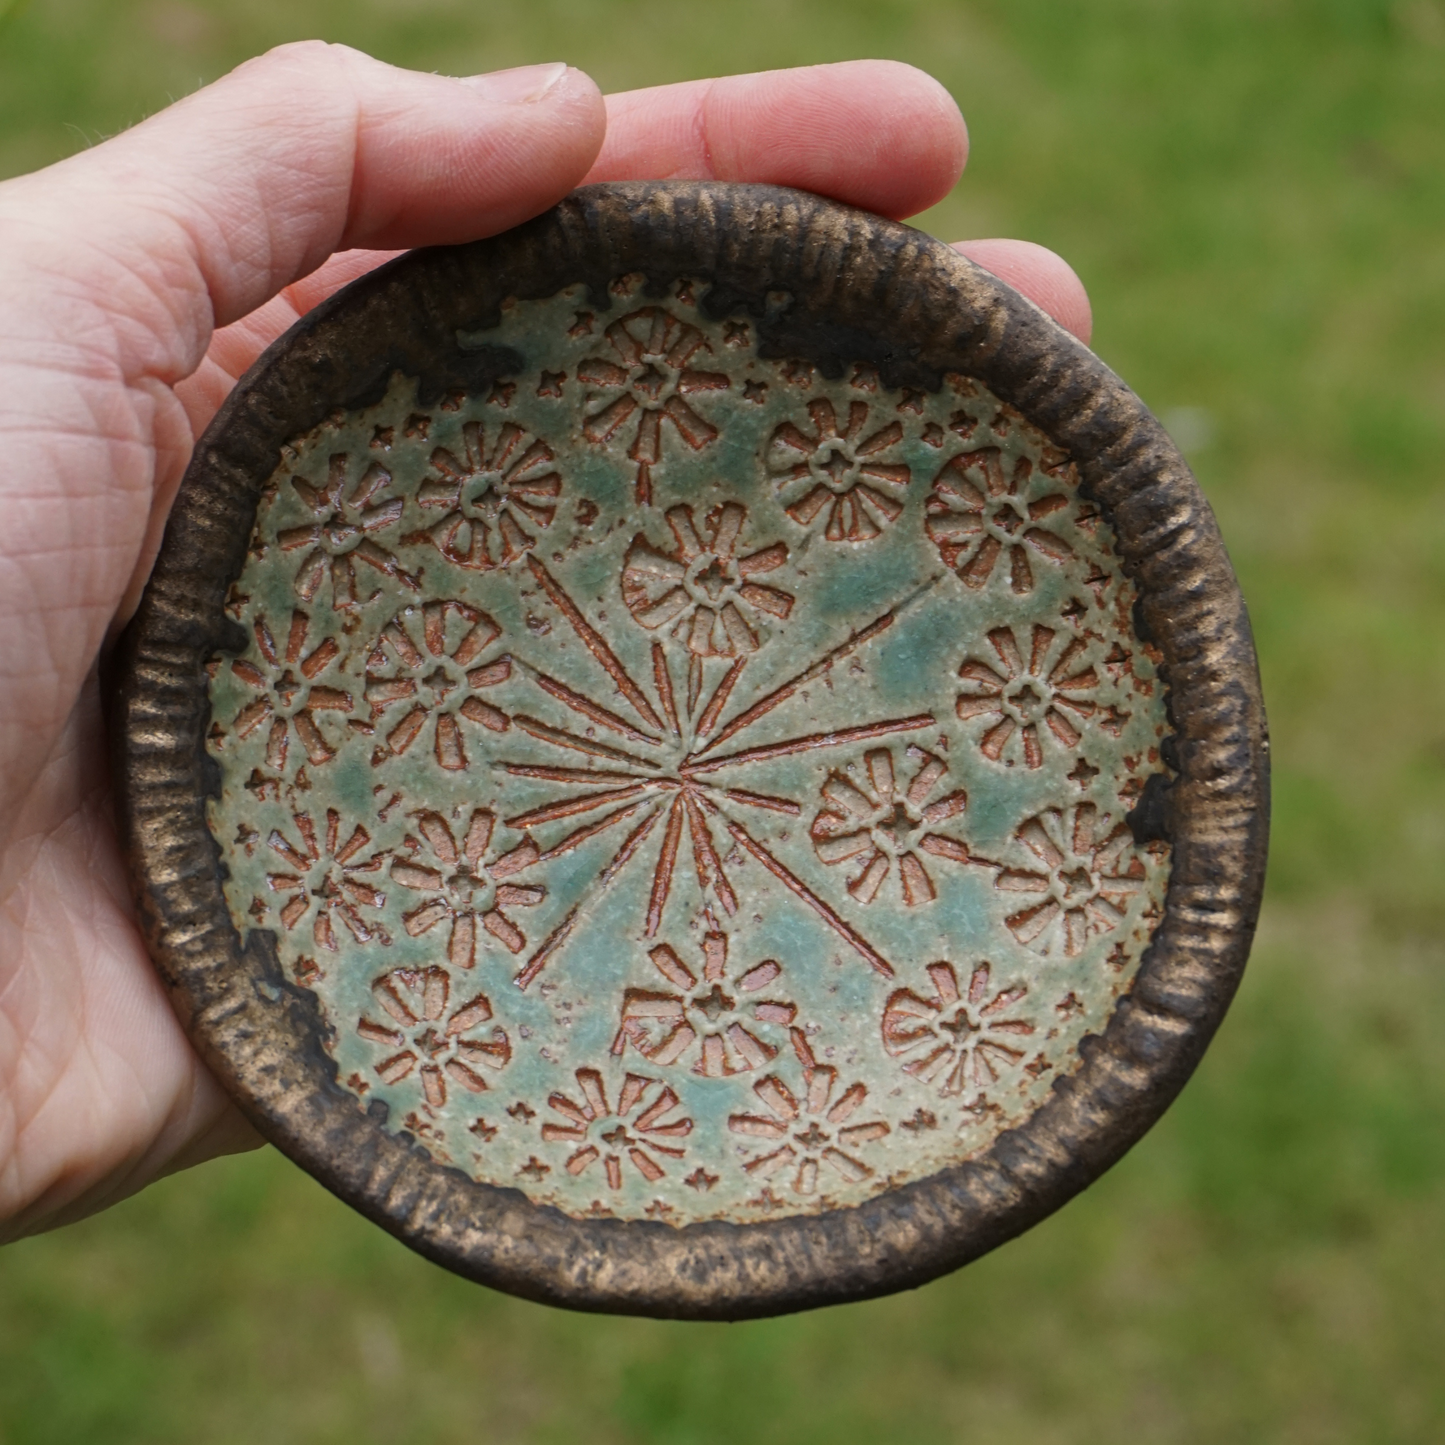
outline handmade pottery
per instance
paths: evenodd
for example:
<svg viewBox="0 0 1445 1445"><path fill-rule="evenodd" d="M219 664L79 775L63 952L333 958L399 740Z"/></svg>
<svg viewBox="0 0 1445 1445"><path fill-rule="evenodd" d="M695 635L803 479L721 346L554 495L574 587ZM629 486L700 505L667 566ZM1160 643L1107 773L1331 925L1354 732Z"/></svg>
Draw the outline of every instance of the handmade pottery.
<svg viewBox="0 0 1445 1445"><path fill-rule="evenodd" d="M1267 743L1248 621L1206 501L1156 421L1094 356L1000 282L922 234L806 195L753 185L655 184L588 188L517 231L469 246L413 253L358 282L295 326L245 377L195 451L145 602L127 638L115 720L124 826L154 957L199 1048L263 1132L335 1191L435 1260L505 1290L583 1308L732 1319L874 1294L927 1280L1019 1232L1095 1178L1157 1118L1193 1068L1238 983L1258 906L1266 836Z"/></svg>

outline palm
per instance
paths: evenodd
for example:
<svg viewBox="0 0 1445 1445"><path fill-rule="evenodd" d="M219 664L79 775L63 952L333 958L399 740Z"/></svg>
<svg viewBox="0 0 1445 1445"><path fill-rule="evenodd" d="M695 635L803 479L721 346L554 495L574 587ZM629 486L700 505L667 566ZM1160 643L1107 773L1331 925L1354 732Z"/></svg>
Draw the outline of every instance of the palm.
<svg viewBox="0 0 1445 1445"><path fill-rule="evenodd" d="M0 294L14 298L0 342L0 422L9 470L0 480L0 1064L0 1217L12 1236L89 1213L170 1169L258 1141L188 1045L148 959L132 907L110 808L98 664L107 636L133 609L191 447L234 381L272 339L329 292L377 262L377 249L460 240L500 230L545 207L582 179L703 175L794 184L898 216L931 204L957 179L966 142L951 100L917 71L877 61L672 87L601 100L586 79L571 71L541 97L520 97L526 77L485 86L393 71L352 52L304 45L277 52L104 146L41 174L0 185ZM1019 243L985 242L979 258L1080 330L1088 315L1078 284L1058 259ZM295 95L318 96L313 113L296 122Z"/></svg>

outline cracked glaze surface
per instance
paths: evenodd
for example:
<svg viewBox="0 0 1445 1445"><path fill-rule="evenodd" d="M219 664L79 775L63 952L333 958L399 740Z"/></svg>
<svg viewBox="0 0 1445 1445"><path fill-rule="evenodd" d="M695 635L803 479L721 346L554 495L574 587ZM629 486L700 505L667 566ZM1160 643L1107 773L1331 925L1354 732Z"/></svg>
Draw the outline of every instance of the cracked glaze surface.
<svg viewBox="0 0 1445 1445"><path fill-rule="evenodd" d="M1128 987L1164 901L1168 846L1137 843L1123 820L1160 764L1165 701L1105 519L1082 497L1071 460L977 383L950 374L940 392L890 390L863 365L829 381L809 364L760 358L751 321L702 317L687 282L656 299L622 277L603 312L578 288L504 307L501 324L474 339L515 348L526 365L478 394L454 393L425 408L400 377L382 401L295 438L263 494L251 551L227 602L247 646L211 661L209 749L223 781L207 817L229 872L224 891L237 930L269 929L288 974L319 999L340 1081L438 1159L579 1217L758 1220L851 1205L974 1156L1036 1109Z"/></svg>

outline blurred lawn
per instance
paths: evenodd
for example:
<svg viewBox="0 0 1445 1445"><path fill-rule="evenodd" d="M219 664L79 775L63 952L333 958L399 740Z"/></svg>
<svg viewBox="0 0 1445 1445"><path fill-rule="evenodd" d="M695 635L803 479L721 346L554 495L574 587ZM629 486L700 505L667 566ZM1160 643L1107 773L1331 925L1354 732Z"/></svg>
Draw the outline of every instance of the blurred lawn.
<svg viewBox="0 0 1445 1445"><path fill-rule="evenodd" d="M908 1296L757 1325L701 1327L568 1316L472 1288L410 1255L269 1151L179 1176L89 1223L0 1252L0 1442L9 1445L451 1442L671 1445L998 1441L1051 1445L1190 1442L1438 1442L1445 1438L1445 566L1445 7L1441 0L738 0L534 0L505 7L457 0L37 0L0 22L0 175L33 168L114 132L273 42L315 34L346 41L398 62L456 73L566 56L613 89L735 70L882 54L921 64L949 84L969 117L975 157L963 186L922 223L940 235L1025 235L1068 254L1094 295L1097 348L1176 429L1218 511L1256 622L1275 741L1276 821L1269 898L1250 976L1208 1059L1166 1121L1094 1190L1037 1230L959 1275Z"/></svg>

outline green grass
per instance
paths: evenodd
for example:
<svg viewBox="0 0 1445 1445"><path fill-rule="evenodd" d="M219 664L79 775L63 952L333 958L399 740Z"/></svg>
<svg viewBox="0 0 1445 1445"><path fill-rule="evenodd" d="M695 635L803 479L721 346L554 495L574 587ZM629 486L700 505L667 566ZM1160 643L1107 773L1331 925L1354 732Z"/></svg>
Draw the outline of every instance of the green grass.
<svg viewBox="0 0 1445 1445"><path fill-rule="evenodd" d="M0 174L38 166L119 129L271 42L321 33L404 63L456 72L567 56L612 89L725 71L882 53L923 64L950 85L970 118L975 158L965 183L923 223L941 235L1024 234L1068 254L1092 288L1099 350L1159 412L1194 434L1191 459L1222 520L1256 623L1276 751L1276 823L1269 900L1250 975L1214 1048L1170 1116L1098 1186L1037 1230L962 1273L908 1296L763 1324L698 1327L568 1316L469 1287L409 1254L268 1151L176 1177L94 1221L0 1252L0 1441L5 1445L228 1445L232 1442L579 1442L626 1445L1014 1441L1043 1445L1432 1442L1445 1438L1445 1049L1445 334L1445 5L1439 0L984 0L966 7L946 0L540 0L505 7L449 0L51 0L24 8L0 3Z"/></svg>

